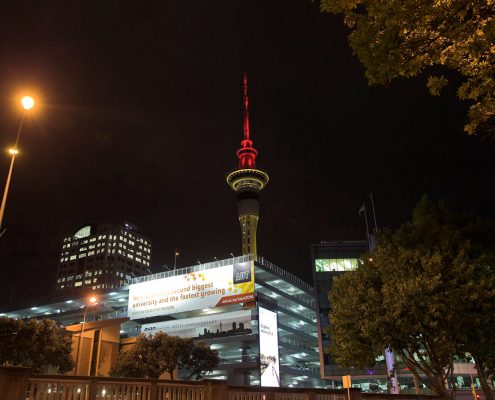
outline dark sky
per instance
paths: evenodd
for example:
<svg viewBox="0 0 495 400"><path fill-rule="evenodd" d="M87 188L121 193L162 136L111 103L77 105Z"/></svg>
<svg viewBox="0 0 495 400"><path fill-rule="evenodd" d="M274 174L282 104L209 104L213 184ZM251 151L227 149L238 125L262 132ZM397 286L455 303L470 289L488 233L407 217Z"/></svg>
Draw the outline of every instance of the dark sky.
<svg viewBox="0 0 495 400"><path fill-rule="evenodd" d="M495 165L494 144L463 134L466 106L455 98L455 86L447 90L442 98L428 96L424 76L383 87L367 87L362 67L349 49L341 17L320 13L318 1L208 1L204 0L130 1L17 1L0 3L0 149L5 149L13 142L20 117L14 100L22 88L30 88L41 99L35 115L24 127L4 221L8 231L0 240L0 305L8 302L14 286L14 302L49 293L54 283L62 237L87 223L120 218L138 225L153 242L153 271L163 264L172 264L175 246L180 250L179 267L240 253L240 237L234 193L225 182L225 174L237 166L235 154L242 136L242 71L248 70L252 137L259 152L258 166L268 172L272 181L262 193L261 216L258 232L259 254L305 279L310 279L310 244L323 240L364 239L363 223L357 212L367 193L374 192L379 226L396 226L410 218L411 210L423 193L446 200L455 208L472 211L484 217L493 217L493 174ZM0 158L0 182L3 188L10 158L5 152Z"/></svg>

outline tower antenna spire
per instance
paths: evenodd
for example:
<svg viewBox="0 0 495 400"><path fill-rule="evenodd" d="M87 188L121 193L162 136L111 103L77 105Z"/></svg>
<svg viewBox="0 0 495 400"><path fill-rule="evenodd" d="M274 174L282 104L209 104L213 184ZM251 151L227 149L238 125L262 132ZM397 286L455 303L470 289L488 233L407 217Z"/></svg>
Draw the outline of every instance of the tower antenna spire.
<svg viewBox="0 0 495 400"><path fill-rule="evenodd" d="M247 84L247 72L244 72L243 77L243 96L244 110L243 133L243 139L241 142L241 148L238 149L236 153L238 157L239 161L239 169L249 169L256 168L256 157L258 153L256 149L253 146L253 142L250 138L249 111L249 104L247 92L248 87Z"/></svg>
<svg viewBox="0 0 495 400"><path fill-rule="evenodd" d="M248 77L247 72L244 72L243 77L244 99L244 139L247 140L251 139L250 138L249 114L249 103L247 91L248 91Z"/></svg>

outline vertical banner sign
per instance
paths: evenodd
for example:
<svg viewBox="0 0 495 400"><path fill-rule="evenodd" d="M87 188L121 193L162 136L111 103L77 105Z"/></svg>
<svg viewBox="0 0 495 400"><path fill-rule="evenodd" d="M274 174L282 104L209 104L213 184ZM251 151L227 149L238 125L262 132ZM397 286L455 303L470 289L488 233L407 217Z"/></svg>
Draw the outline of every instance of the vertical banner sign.
<svg viewBox="0 0 495 400"><path fill-rule="evenodd" d="M261 386L276 387L280 387L279 361L278 342L278 334L277 313L259 306L259 330L260 352L260 366Z"/></svg>
<svg viewBox="0 0 495 400"><path fill-rule="evenodd" d="M390 394L399 394L400 390L399 388L398 381L395 368L394 355L393 351L392 351L391 347L385 347L385 357L387 369L389 384L390 382Z"/></svg>

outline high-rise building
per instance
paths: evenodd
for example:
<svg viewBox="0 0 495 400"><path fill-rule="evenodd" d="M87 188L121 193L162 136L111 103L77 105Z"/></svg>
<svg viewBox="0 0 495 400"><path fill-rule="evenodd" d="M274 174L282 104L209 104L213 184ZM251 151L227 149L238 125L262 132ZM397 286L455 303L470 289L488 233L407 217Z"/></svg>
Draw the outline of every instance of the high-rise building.
<svg viewBox="0 0 495 400"><path fill-rule="evenodd" d="M253 147L253 143L250 138L249 115L247 89L247 74L244 74L244 123L243 125L244 137L241 143L241 147L236 153L239 160L238 168L227 175L227 183L237 194L238 215L241 228L242 240L242 255L257 254L256 232L259 215L259 193L269 181L268 174L256 167L256 162L257 150Z"/></svg>
<svg viewBox="0 0 495 400"><path fill-rule="evenodd" d="M316 301L318 310L319 352L320 357L321 377L325 379L339 380L341 376L351 374L351 371L341 369L337 367L326 350L328 349L330 342L327 330L329 323L329 318L330 306L328 298L328 293L332 286L333 278L346 272L357 268L359 258L365 253L369 251L369 243L365 240L355 240L353 241L345 241L323 242L311 245L311 252ZM352 374L367 375L368 371L359 372L353 369Z"/></svg>
<svg viewBox="0 0 495 400"><path fill-rule="evenodd" d="M72 295L76 293L85 291L113 289L123 285L134 276L142 276L149 272L151 256L151 241L140 233L135 225L127 223L120 223L108 222L106 223L85 225L63 239L57 278L57 293L61 295L66 294Z"/></svg>

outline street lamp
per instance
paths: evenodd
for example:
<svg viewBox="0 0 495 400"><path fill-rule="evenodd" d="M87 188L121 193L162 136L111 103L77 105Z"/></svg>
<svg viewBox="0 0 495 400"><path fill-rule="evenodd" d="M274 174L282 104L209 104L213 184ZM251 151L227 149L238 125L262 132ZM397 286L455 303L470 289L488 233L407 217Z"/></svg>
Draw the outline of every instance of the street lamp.
<svg viewBox="0 0 495 400"><path fill-rule="evenodd" d="M174 254L174 271L176 268L177 262L177 258L180 254L178 250L177 249L176 247Z"/></svg>
<svg viewBox="0 0 495 400"><path fill-rule="evenodd" d="M6 230L2 230L3 225L2 225L5 209L8 192L12 175L15 158L18 153L18 145L22 129L26 115L26 113L34 107L35 103L34 99L29 96L24 96L20 101L24 111L22 115L21 121L17 132L16 139L14 146L8 150L11 156L11 160L9 170L0 208L0 238Z"/></svg>
<svg viewBox="0 0 495 400"><path fill-rule="evenodd" d="M80 334L78 340L78 344L76 356L75 367L75 375L78 375L79 367L79 360L81 345L81 340L83 337L83 335L85 327L87 312L89 308L89 306L98 304L97 300L99 300L97 298L93 296L88 299L88 304L85 305L85 310Z"/></svg>

